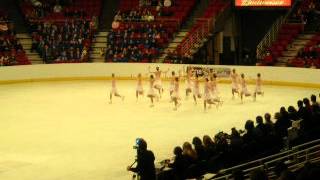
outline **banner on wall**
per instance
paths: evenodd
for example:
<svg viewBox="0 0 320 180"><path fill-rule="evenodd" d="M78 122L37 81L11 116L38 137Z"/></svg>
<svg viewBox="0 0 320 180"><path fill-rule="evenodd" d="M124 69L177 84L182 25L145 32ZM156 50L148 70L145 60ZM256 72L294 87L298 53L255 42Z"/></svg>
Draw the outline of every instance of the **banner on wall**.
<svg viewBox="0 0 320 180"><path fill-rule="evenodd" d="M187 66L187 71L191 68L193 69L193 73L199 76L200 77L206 77L210 74L214 74L213 73L217 75L217 77L221 77L225 78L226 77L230 77L231 72L231 68L223 68L213 67L197 66Z"/></svg>
<svg viewBox="0 0 320 180"><path fill-rule="evenodd" d="M238 7L290 7L292 3L292 0L235 0L235 6Z"/></svg>

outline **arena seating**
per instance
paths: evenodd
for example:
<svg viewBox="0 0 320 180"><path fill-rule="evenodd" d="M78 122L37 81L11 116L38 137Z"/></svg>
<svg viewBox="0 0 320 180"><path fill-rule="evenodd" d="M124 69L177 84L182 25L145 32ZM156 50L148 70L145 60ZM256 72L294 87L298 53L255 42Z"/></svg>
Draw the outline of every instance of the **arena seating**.
<svg viewBox="0 0 320 180"><path fill-rule="evenodd" d="M33 30L32 35L33 40L32 49L37 51L46 63L57 63L80 62L84 62L88 61L88 50L90 47L91 41L93 34L93 30L88 21L84 20L76 20L63 23L51 23L53 24L39 22L37 25L37 29Z"/></svg>
<svg viewBox="0 0 320 180"><path fill-rule="evenodd" d="M91 20L93 16L99 17L101 13L101 7L102 3L101 0L92 0L88 1L84 0L71 1L67 3L63 4L57 4L57 0L40 0L38 1L24 0L20 5L23 13L28 21L35 21L40 22L38 21L46 22L50 21L59 22L63 22L68 19L80 18L82 19ZM62 7L57 9L56 6Z"/></svg>
<svg viewBox="0 0 320 180"><path fill-rule="evenodd" d="M198 19L194 26L192 28L188 33L186 37L183 40L181 44L177 47L177 51L180 56L188 56L192 55L193 51L194 47L195 48L202 45L201 44L205 38L209 37L209 33L210 34L214 24L215 19L219 16L220 13L224 11L227 7L230 7L230 2L228 2L221 0L213 0L207 8L204 13L202 17Z"/></svg>
<svg viewBox="0 0 320 180"><path fill-rule="evenodd" d="M220 170L253 160L268 156L273 157L283 149L289 149L294 146L310 141L320 139L320 107L315 95L311 95L311 100L307 98L297 101L298 107L290 106L287 108L281 107L279 112L274 114L275 124L271 120L271 116L268 112L264 115L265 123L262 116L257 116L255 126L253 120L248 120L245 124L245 131L233 129L231 129L231 134L220 132L212 139L207 135L203 136L203 141L198 137L194 137L192 141L193 147L190 142L185 142L182 147L178 146L175 149L177 163L183 162L185 166L173 167L172 171L165 171L159 174L159 179L169 179L173 176L177 176L181 178L198 178L208 172L217 174ZM283 153L276 157L282 157L287 154ZM181 153L177 153L176 149L181 149ZM253 162L261 163L259 160ZM289 159L293 158L284 158L284 160Z"/></svg>
<svg viewBox="0 0 320 180"><path fill-rule="evenodd" d="M299 145L292 147L291 148L276 154L242 164L229 168L220 170L218 174L215 174L213 180L241 179L261 180L274 179L281 177L280 179L295 179L299 180L306 179L317 179L320 177L319 170L320 166L319 162L320 160L319 156L320 150L320 140L318 139ZM316 167L316 173L309 170L315 170Z"/></svg>
<svg viewBox="0 0 320 180"><path fill-rule="evenodd" d="M29 1L27 0L21 3L21 8L29 24L32 37L32 50L36 50L40 55L45 63L58 63L89 62L89 56L88 52L91 45L93 36L97 27L97 22L101 12L101 0L94 0L90 1L82 0L75 1L71 3L61 4L57 4L56 1L38 1L38 3L34 3L34 1Z"/></svg>
<svg viewBox="0 0 320 180"><path fill-rule="evenodd" d="M180 26L186 19L195 4L196 0L177 0L169 7L160 6L149 4L151 5L146 4L140 5L138 0L131 1L127 0L122 0L120 3L120 8L118 12L115 16L111 31L108 36L108 45L106 51L106 62L153 62L160 54L164 48L173 37L175 32L179 30Z"/></svg>
<svg viewBox="0 0 320 180"><path fill-rule="evenodd" d="M21 44L17 39L14 29L14 25L10 20L8 17L6 12L2 10L0 10L0 66L22 65L24 65L31 64L25 54L24 50Z"/></svg>
<svg viewBox="0 0 320 180"><path fill-rule="evenodd" d="M295 38L302 32L303 28L303 24L283 24L279 32L277 40L274 42L273 42L272 46L268 48L268 50L272 56L272 60L270 60L270 56L266 56L263 60L263 65L273 65L276 61L277 58L282 56L283 51L287 49L288 45L290 45Z"/></svg>
<svg viewBox="0 0 320 180"><path fill-rule="evenodd" d="M278 37L267 50L268 50L265 56L261 61L261 65L274 65L277 61L278 58L282 57L282 54L297 37L299 34L303 33L305 27L309 25L314 23L313 21L313 17L310 12L315 9L319 9L320 7L319 2L311 0L304 0L306 1L301 1L301 3L295 10L292 14L290 18L298 21L295 24L291 23L287 23L283 24L280 30L279 29ZM299 67L311 67L311 64L313 64L313 67L319 67L317 59L311 60L304 57L300 57L300 54L298 57L290 60L287 63L288 66ZM311 46L309 45L305 46L305 50ZM313 37L317 39L317 36ZM311 43L316 41L312 41ZM313 44L313 46L315 45L317 44Z"/></svg>
<svg viewBox="0 0 320 180"><path fill-rule="evenodd" d="M320 33L314 35L310 41L308 43L303 49L301 49L296 58L289 60L288 65L288 66L297 67L307 67L320 68Z"/></svg>

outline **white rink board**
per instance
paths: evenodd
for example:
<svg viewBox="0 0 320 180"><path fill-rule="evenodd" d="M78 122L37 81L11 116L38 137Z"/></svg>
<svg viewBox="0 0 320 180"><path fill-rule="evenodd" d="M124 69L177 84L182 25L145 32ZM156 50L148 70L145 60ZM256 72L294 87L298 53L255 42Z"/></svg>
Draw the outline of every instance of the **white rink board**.
<svg viewBox="0 0 320 180"><path fill-rule="evenodd" d="M71 78L95 79L111 77L111 73L115 73L117 77L129 78L134 77L139 73L145 76L148 74L148 67L150 66L152 71L154 71L156 66L159 66L161 70L177 71L182 70L189 65L167 64L152 64L130 63L86 63L82 64L62 64L40 65L30 65L24 66L2 67L0 69L0 82L14 81L21 80L30 81ZM263 80L268 81L273 81L282 82L320 84L320 70L318 69L297 68L275 67L249 66L206 66L209 67L216 67L235 68L240 73L244 73L249 78L255 78L258 72L262 74Z"/></svg>

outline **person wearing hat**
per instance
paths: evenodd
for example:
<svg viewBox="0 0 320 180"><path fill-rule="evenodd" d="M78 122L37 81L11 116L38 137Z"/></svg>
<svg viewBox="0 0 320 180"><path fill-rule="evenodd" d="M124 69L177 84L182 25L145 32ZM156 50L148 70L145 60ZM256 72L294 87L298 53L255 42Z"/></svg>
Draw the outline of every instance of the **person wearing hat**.
<svg viewBox="0 0 320 180"><path fill-rule="evenodd" d="M153 152L149 150L147 150L147 144L145 140L141 138L139 138L137 142L137 165L135 168L128 166L126 170L131 171L136 173L140 176L140 180L155 180L156 178L155 167L154 162L155 158Z"/></svg>

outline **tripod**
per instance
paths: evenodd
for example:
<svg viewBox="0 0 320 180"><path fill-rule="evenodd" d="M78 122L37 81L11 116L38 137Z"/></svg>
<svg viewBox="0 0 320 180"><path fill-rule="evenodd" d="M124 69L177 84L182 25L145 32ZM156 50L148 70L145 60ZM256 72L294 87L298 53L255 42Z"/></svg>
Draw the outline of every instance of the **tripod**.
<svg viewBox="0 0 320 180"><path fill-rule="evenodd" d="M134 174L132 176L132 180L136 180L134 179L139 180L140 180L140 175L139 177L138 173L134 172ZM137 158L130 166L131 169L133 165L137 163Z"/></svg>

